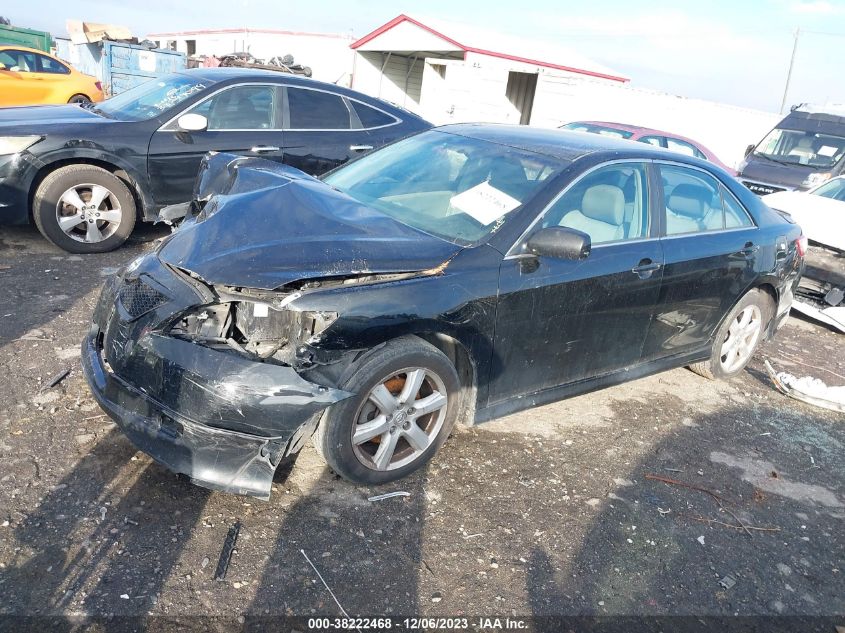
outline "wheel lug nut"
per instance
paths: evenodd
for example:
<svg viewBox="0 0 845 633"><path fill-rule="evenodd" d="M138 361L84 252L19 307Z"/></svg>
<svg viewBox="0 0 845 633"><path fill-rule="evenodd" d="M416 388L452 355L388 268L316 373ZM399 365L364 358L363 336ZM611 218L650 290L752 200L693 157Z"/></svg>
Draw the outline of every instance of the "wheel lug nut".
<svg viewBox="0 0 845 633"><path fill-rule="evenodd" d="M407 409L407 413L410 414L411 414L415 413L415 408L413 407L411 407Z"/></svg>

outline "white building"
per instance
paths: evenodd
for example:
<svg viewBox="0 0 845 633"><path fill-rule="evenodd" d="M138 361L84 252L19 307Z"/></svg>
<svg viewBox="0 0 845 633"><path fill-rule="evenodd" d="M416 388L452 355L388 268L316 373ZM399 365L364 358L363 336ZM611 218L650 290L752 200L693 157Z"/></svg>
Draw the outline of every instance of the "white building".
<svg viewBox="0 0 845 633"><path fill-rule="evenodd" d="M435 124L475 121L514 123L551 127L578 120L604 120L655 128L696 139L714 151L727 165L736 165L748 143L757 143L779 119L778 115L631 86L626 77L557 44L517 38L483 31L474 26L399 16L351 44L355 52L352 87L373 96L380 97L414 111Z"/></svg>
<svg viewBox="0 0 845 633"><path fill-rule="evenodd" d="M248 52L257 58L266 59L276 56L293 55L295 62L311 68L315 79L341 85L348 86L352 69L353 53L350 48L353 38L348 34L314 33L282 30L237 28L231 29L149 33L146 38L158 43L161 48L168 48L191 55L209 55L220 56L236 52Z"/></svg>

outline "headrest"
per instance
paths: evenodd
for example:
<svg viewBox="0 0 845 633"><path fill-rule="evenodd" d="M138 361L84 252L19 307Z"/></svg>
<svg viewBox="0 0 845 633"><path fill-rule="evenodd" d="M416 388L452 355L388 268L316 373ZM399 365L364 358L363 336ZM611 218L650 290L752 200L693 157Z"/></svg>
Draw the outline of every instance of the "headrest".
<svg viewBox="0 0 845 633"><path fill-rule="evenodd" d="M612 185L596 185L587 189L582 197L581 213L587 217L620 227L623 222L625 201L622 189Z"/></svg>
<svg viewBox="0 0 845 633"><path fill-rule="evenodd" d="M673 189L668 201L668 207L676 214L695 219L702 219L709 210L713 195L709 188L691 184L680 184Z"/></svg>

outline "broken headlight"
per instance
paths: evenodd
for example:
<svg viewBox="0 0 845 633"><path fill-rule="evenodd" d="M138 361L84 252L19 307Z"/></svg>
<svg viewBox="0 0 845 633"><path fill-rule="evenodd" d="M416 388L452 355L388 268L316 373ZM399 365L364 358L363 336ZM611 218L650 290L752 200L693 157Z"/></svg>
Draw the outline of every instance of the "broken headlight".
<svg viewBox="0 0 845 633"><path fill-rule="evenodd" d="M289 346L295 347L303 343L314 343L318 341L320 334L337 319L337 313L300 311L275 307L268 303L253 301L234 301L192 309L181 315L170 328L171 335L213 347L227 347L246 354L264 359L273 356Z"/></svg>

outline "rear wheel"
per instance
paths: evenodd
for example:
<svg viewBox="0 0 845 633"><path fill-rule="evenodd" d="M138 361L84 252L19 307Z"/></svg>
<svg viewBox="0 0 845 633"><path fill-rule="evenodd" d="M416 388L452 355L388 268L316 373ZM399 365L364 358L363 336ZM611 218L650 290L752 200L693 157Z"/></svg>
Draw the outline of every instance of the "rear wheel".
<svg viewBox="0 0 845 633"><path fill-rule="evenodd" d="M444 443L456 420L460 403L458 374L447 357L428 343L415 337L407 337L392 341L366 358L341 388L357 395L333 406L325 412L314 437L315 446L334 471L350 481L365 484L382 484L399 479L422 467Z"/></svg>
<svg viewBox="0 0 845 633"><path fill-rule="evenodd" d="M774 305L771 297L763 291L756 289L747 293L734 308L720 328L715 337L709 360L690 365L691 370L709 379L728 378L738 374L747 364L763 339L765 331L772 317Z"/></svg>
<svg viewBox="0 0 845 633"><path fill-rule="evenodd" d="M58 169L48 175L39 185L33 199L33 215L37 228L48 240L68 252L81 254L106 252L121 246L130 235L135 223L136 209L134 198L126 184L107 170L91 165L70 165Z"/></svg>
<svg viewBox="0 0 845 633"><path fill-rule="evenodd" d="M68 100L68 104L81 104L79 105L91 103L91 99L83 94L75 94Z"/></svg>

